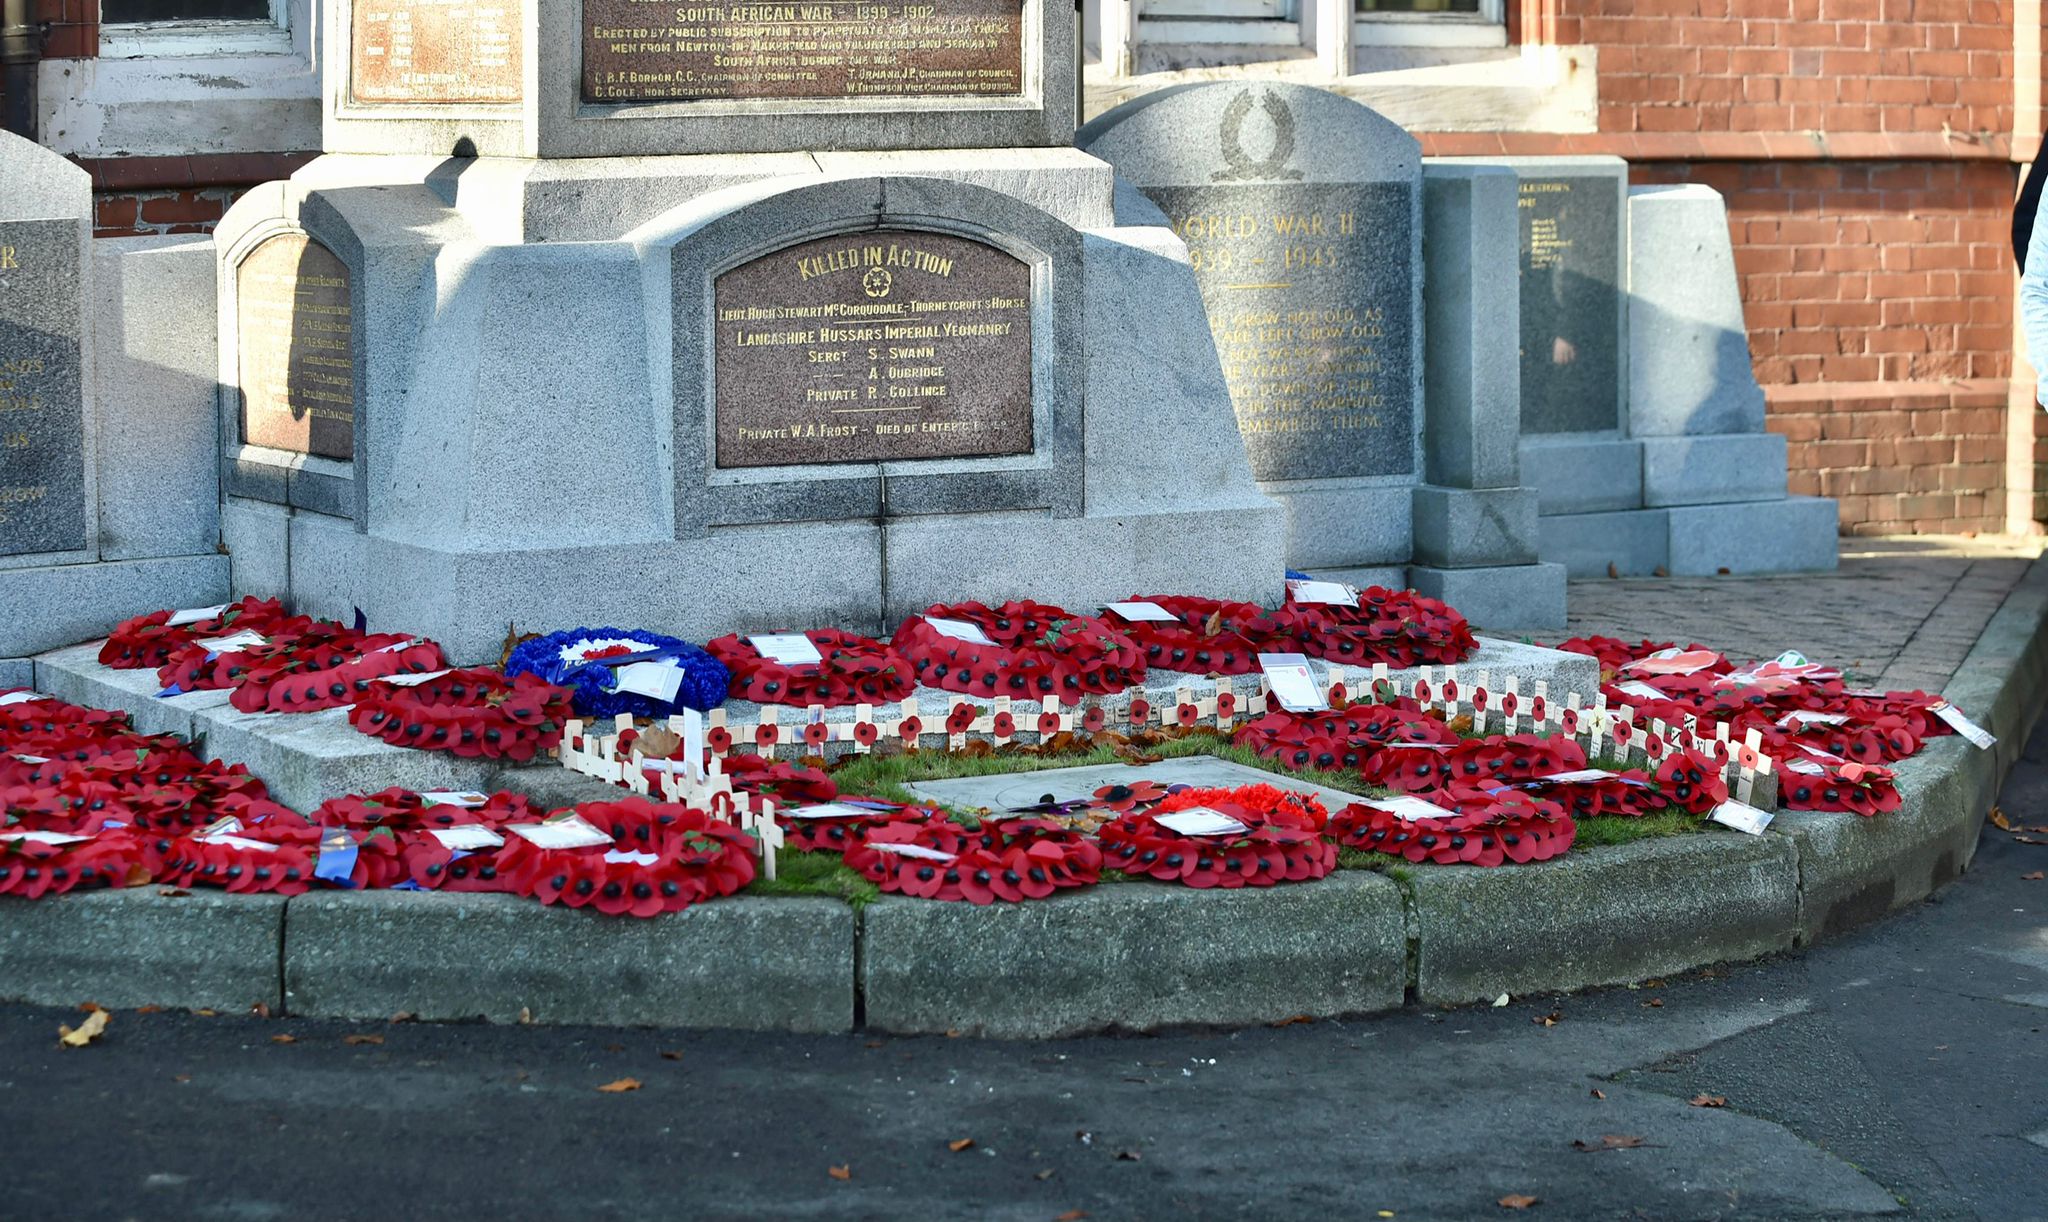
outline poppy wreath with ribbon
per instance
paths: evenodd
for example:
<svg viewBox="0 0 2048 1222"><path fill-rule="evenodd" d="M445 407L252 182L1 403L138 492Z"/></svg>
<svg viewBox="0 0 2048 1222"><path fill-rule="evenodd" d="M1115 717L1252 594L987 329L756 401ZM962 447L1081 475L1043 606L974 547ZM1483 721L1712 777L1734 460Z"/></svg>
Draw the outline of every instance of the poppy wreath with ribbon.
<svg viewBox="0 0 2048 1222"><path fill-rule="evenodd" d="M0 829L0 894L32 899L79 890L141 885L150 879L143 844L136 835L126 829L110 829L89 833L84 840L56 845L24 837L8 837L5 829Z"/></svg>
<svg viewBox="0 0 2048 1222"><path fill-rule="evenodd" d="M1615 637L1597 636L1571 638L1555 646L1558 650L1592 657L1599 661L1604 674L1618 671L1625 664L1668 649L1677 648L1674 642L1657 643L1646 640L1632 645Z"/></svg>
<svg viewBox="0 0 2048 1222"><path fill-rule="evenodd" d="M786 664L771 661L742 636L729 635L706 642L705 650L732 673L730 696L764 704L837 707L861 703L879 703L904 699L916 688L911 664L890 645L853 633L827 628L803 633L822 657L820 663Z"/></svg>
<svg viewBox="0 0 2048 1222"><path fill-rule="evenodd" d="M1292 767L1346 770L1361 768L1368 757L1387 742L1457 743L1460 738L1439 717L1425 712L1413 702L1404 698L1391 704L1351 705L1342 710L1312 713L1268 712L1243 724L1233 733L1232 744L1256 751L1262 758L1277 760Z"/></svg>
<svg viewBox="0 0 2048 1222"><path fill-rule="evenodd" d="M732 682L729 670L711 654L680 639L643 630L583 627L524 640L511 651L504 666L507 676L530 674L570 690L576 715L592 719L610 719L621 713L660 720L683 708L707 711L722 705ZM663 661L674 659L684 673L673 701L618 689L616 667L633 661Z"/></svg>
<svg viewBox="0 0 2048 1222"><path fill-rule="evenodd" d="M1462 741L1446 753L1449 774L1446 787L1457 797L1482 796L1505 786L1530 781L1546 775L1585 769L1587 761L1582 747L1571 736L1492 735L1479 739Z"/></svg>
<svg viewBox="0 0 2048 1222"><path fill-rule="evenodd" d="M1450 817L1405 819L1394 812L1362 803L1349 805L1333 816L1327 832L1345 847L1400 856L1417 863L1464 864L1486 867L1542 861L1563 855L1575 839L1576 825L1559 804L1527 793L1511 791L1457 802Z"/></svg>
<svg viewBox="0 0 2048 1222"><path fill-rule="evenodd" d="M50 698L43 698L0 705L0 746L11 752L51 757L82 748L111 748L120 738L140 739L132 730L127 713L115 710L88 709Z"/></svg>
<svg viewBox="0 0 2048 1222"><path fill-rule="evenodd" d="M1463 662L1477 650L1477 643L1465 618L1446 603L1409 591L1392 591L1376 586L1358 591L1357 606L1295 602L1291 597L1273 616L1306 656L1352 665L1384 663L1396 668Z"/></svg>
<svg viewBox="0 0 2048 1222"><path fill-rule="evenodd" d="M1510 787L1561 805L1575 820L1599 816L1639 817L1665 808L1668 804L1647 773L1639 769L1628 769L1603 778L1569 782L1552 782L1539 777Z"/></svg>
<svg viewBox="0 0 2048 1222"><path fill-rule="evenodd" d="M1805 759L1795 762L1789 760L1781 772L1779 786L1781 805L1790 810L1850 813L1865 817L1897 810L1901 804L1894 773L1888 768L1849 761L1823 761Z"/></svg>
<svg viewBox="0 0 2048 1222"><path fill-rule="evenodd" d="M249 597L229 606L212 619L174 626L168 622L175 612L162 610L121 622L108 636L97 658L104 665L114 669L157 669L168 663L170 655L203 638L210 638L245 629L267 634L290 617L279 600Z"/></svg>
<svg viewBox="0 0 2048 1222"><path fill-rule="evenodd" d="M559 743L571 711L568 691L530 673L509 677L481 668L456 670L412 686L372 682L355 702L348 720L359 731L397 746L448 751L465 758L502 758L524 763Z"/></svg>
<svg viewBox="0 0 2048 1222"><path fill-rule="evenodd" d="M239 711L288 713L317 711L353 703L368 691L372 682L381 677L427 673L444 669L447 663L438 644L404 635L366 637L353 647L354 656L328 667L317 666L313 658L302 655L250 669L229 700Z"/></svg>
<svg viewBox="0 0 2048 1222"><path fill-rule="evenodd" d="M89 771L79 768L59 778L41 783L0 786L0 823L24 830L92 835L109 828L132 828L140 821L119 786L93 777Z"/></svg>
<svg viewBox="0 0 2048 1222"><path fill-rule="evenodd" d="M778 805L775 818L785 833L785 845L795 850L844 853L870 828L894 821L919 820L944 816L933 808L882 802L863 798L859 799L839 799L861 813L825 818L797 818L788 813L797 807Z"/></svg>
<svg viewBox="0 0 2048 1222"><path fill-rule="evenodd" d="M653 916L680 911L698 902L737 893L755 878L755 842L748 832L693 807L635 799L586 803L573 808L576 814L612 838L612 844L573 849L542 849L514 832L495 856L494 869L508 880L509 890L550 904L594 908L609 915Z"/></svg>
<svg viewBox="0 0 2048 1222"><path fill-rule="evenodd" d="M139 830L178 831L207 824L224 815L240 815L247 805L267 798L267 788L243 766L198 760L182 743L169 746L153 742L146 746L120 748L106 753L51 759L6 770L0 782L0 804L17 813L32 808L49 817L52 830L84 830L82 826L56 826L64 820L129 821Z"/></svg>
<svg viewBox="0 0 2048 1222"><path fill-rule="evenodd" d="M1114 694L1141 682L1145 673L1143 654L1131 637L1095 618L1079 616L1050 605L1016 600L992 609L978 602L934 606L902 623L892 642L911 662L920 684L969 695L1037 700L1055 694L1065 703L1077 703L1081 694ZM995 644L981 645L944 636L926 618L954 619L974 624Z"/></svg>
<svg viewBox="0 0 2048 1222"><path fill-rule="evenodd" d="M1131 874L1198 888L1241 888L1323 878L1336 867L1337 847L1320 836L1314 812L1294 800L1274 800L1272 786L1256 785L1233 790L1188 790L1174 795L1153 810L1124 815L1103 825L1099 831L1105 866ZM1201 805L1238 820L1246 830L1225 835L1203 836L1181 834L1158 821L1173 809Z"/></svg>
<svg viewBox="0 0 2048 1222"><path fill-rule="evenodd" d="M300 615L279 622L268 629L266 641L236 649L221 651L195 641L175 651L158 670L158 680L167 694L180 694L206 690L232 690L242 685L257 670L275 671L286 668L322 670L359 656L358 646L369 635L340 624ZM385 641L405 639L386 636Z"/></svg>
<svg viewBox="0 0 2048 1222"><path fill-rule="evenodd" d="M313 886L319 849L318 829L301 824L269 827L257 822L235 832L209 834L202 830L144 840L152 875L157 881L183 887L209 886L235 893L303 894Z"/></svg>
<svg viewBox="0 0 2048 1222"><path fill-rule="evenodd" d="M464 826L480 826L495 829L510 823L538 822L543 813L524 793L499 792L488 795L484 805L475 807L451 802L432 802L415 790L393 787L371 794L346 796L327 800L313 811L312 822L324 827L346 827L369 830L385 828L401 831L417 831Z"/></svg>
<svg viewBox="0 0 2048 1222"><path fill-rule="evenodd" d="M1129 600L1152 603L1176 617L1176 621L1130 621L1121 628L1142 650L1148 668L1201 675L1236 675L1259 671L1258 653L1271 650L1274 640L1286 639L1282 623L1274 614L1254 604L1185 596L1146 596Z"/></svg>
<svg viewBox="0 0 2048 1222"><path fill-rule="evenodd" d="M507 893L513 891L512 883L502 869L498 856L504 848L453 849L428 832L399 833L408 881L421 889L465 893ZM508 834L503 837L508 843L517 837Z"/></svg>
<svg viewBox="0 0 2048 1222"><path fill-rule="evenodd" d="M977 831L964 828L937 812L925 812L915 817L894 819L860 830L844 854L844 862L887 893L981 905L1042 899L1060 890L1099 882L1104 853L1093 841L1050 820L1030 818L986 820Z"/></svg>

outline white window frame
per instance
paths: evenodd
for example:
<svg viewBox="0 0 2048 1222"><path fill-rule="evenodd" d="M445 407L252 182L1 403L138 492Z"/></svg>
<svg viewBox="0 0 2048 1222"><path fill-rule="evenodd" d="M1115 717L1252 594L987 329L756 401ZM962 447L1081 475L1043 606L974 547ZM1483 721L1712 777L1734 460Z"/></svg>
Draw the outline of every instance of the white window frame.
<svg viewBox="0 0 2048 1222"><path fill-rule="evenodd" d="M101 24L99 55L104 59L123 59L294 53L291 20L292 0L269 0L269 20L186 20Z"/></svg>
<svg viewBox="0 0 2048 1222"><path fill-rule="evenodd" d="M1500 48L1508 46L1505 16L1505 0L1481 0L1477 13L1420 12L1354 12L1353 39L1355 46L1406 47Z"/></svg>

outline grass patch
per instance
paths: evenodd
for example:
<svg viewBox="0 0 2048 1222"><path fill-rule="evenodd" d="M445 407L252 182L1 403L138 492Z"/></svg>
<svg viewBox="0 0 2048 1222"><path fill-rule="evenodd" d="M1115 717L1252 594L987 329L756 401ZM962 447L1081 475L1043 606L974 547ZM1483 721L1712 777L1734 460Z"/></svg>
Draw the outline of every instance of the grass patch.
<svg viewBox="0 0 2048 1222"><path fill-rule="evenodd" d="M1700 816L1693 815L1679 808L1673 807L1640 817L1599 816L1579 819L1573 848L1625 844L1641 840L1699 833L1716 826Z"/></svg>
<svg viewBox="0 0 2048 1222"><path fill-rule="evenodd" d="M742 893L749 895L784 896L815 896L838 899L848 904L857 911L879 896L879 888L856 871L846 866L839 855L833 853L784 849L777 853L778 878L773 881L759 876Z"/></svg>

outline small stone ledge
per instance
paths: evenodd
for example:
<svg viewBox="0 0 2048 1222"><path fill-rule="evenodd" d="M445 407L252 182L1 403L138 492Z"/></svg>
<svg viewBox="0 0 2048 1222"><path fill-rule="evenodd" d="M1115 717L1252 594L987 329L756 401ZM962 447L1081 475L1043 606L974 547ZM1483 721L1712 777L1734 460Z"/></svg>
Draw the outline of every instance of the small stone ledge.
<svg viewBox="0 0 2048 1222"><path fill-rule="evenodd" d="M651 919L612 918L590 910L552 908L510 895L372 891L310 893L292 898L282 954L285 1008L297 1016L375 1019L409 1011L422 1019L678 1027L829 1033L853 1028L855 913L844 904L827 899L736 897Z"/></svg>
<svg viewBox="0 0 2048 1222"><path fill-rule="evenodd" d="M1722 960L1751 958L1791 947L1799 911L1797 859L1788 839L1710 833L1576 851L1550 862L1514 868L1416 867L1408 881L1416 916L1416 999L1424 1004L1449 1005L1493 1000L1497 995L1560 991L1640 980Z"/></svg>
<svg viewBox="0 0 2048 1222"><path fill-rule="evenodd" d="M81 893L34 901L0 896L0 999L69 1007L90 1000L112 1009L151 1005L241 1013L258 1003L280 1011L279 958L286 899L270 895L243 895L203 889L171 896L155 886Z"/></svg>
<svg viewBox="0 0 2048 1222"><path fill-rule="evenodd" d="M1406 945L1400 891L1391 880L1369 872L1347 871L1313 883L1208 891L1144 882L1109 885L1032 904L979 907L886 897L864 909L861 986L869 1028L906 1034L954 1031L1003 1038L1055 1037L1118 1028L1142 1030L1181 1024L1245 1025L1301 1015L1325 1017L1393 1009L1402 1004L1406 972Z"/></svg>

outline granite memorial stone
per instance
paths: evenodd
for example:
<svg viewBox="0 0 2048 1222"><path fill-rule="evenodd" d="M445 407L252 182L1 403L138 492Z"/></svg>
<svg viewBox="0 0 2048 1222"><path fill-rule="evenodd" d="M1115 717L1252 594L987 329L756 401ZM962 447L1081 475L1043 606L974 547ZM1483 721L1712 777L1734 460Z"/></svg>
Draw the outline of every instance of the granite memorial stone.
<svg viewBox="0 0 2048 1222"><path fill-rule="evenodd" d="M91 215L89 193L80 190L76 201L66 198L75 167L25 141L0 132L0 555L76 552L93 545L87 485L84 256ZM37 175L54 175L48 182L31 181Z"/></svg>
<svg viewBox="0 0 2048 1222"><path fill-rule="evenodd" d="M1084 127L1077 145L1109 162L1143 200L1119 199L1120 222L1165 224L1185 241L1245 442L1261 487L1290 507L1290 563L1341 568L1406 562L1410 555L1408 490L1420 480L1421 384L1421 169L1418 143L1399 127L1359 103L1325 90L1288 84L1215 83L1163 90L1118 107Z"/></svg>
<svg viewBox="0 0 2048 1222"><path fill-rule="evenodd" d="M242 440L247 444L341 460L352 458L355 417L353 324L349 270L330 250L305 234L286 233L267 238L250 250L236 269L236 310Z"/></svg>
<svg viewBox="0 0 2048 1222"><path fill-rule="evenodd" d="M715 293L716 467L723 468L1021 454L1032 450L1031 268L1010 254L980 242L946 234L887 229L813 240L762 257L717 277Z"/></svg>
<svg viewBox="0 0 2048 1222"><path fill-rule="evenodd" d="M1518 200L1521 234L1521 335L1523 427L1524 433L1578 433L1610 431L1620 427L1627 384L1625 229L1626 164L1614 158L1506 159L1521 176Z"/></svg>

